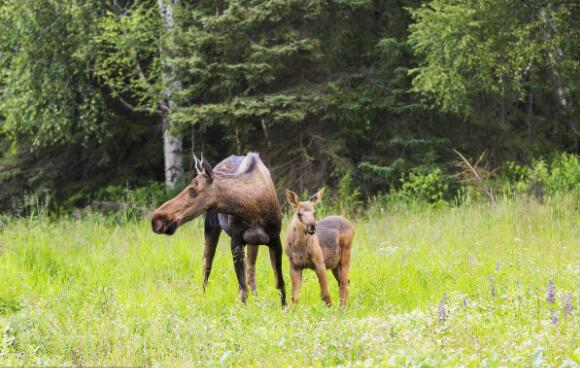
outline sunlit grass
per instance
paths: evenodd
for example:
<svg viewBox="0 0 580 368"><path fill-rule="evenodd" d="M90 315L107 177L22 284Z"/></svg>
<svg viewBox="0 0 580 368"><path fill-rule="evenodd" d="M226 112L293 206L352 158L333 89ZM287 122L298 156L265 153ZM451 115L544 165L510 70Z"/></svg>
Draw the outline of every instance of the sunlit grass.
<svg viewBox="0 0 580 368"><path fill-rule="evenodd" d="M571 196L549 198L543 206L527 199L503 201L494 209L483 203L451 208L435 208L416 206L376 209L364 219L357 220L353 255L349 307L345 310L323 306L314 272L306 272L299 305L281 309L266 249L261 249L257 269L258 295L251 295L246 306L239 303L228 238L222 235L208 289L204 295L201 288L202 222L197 220L181 228L172 238L153 234L147 221L130 222L95 214L53 221L36 217L11 221L0 233L0 365L34 364L199 366L204 365L314 366L325 365L430 365L501 366L557 365L580 363L578 302L580 271L580 204ZM556 285L556 302L553 306L545 300L550 277ZM332 300L338 302L338 288L330 275ZM438 305L444 299L445 321L440 321ZM573 299L572 313L565 311L569 291ZM284 266L288 295L291 291L286 259ZM553 324L554 313L559 321Z"/></svg>

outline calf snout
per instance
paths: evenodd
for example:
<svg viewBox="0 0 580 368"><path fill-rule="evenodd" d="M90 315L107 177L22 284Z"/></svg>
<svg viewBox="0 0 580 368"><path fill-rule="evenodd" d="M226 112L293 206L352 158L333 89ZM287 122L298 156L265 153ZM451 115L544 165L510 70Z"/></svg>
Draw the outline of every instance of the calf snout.
<svg viewBox="0 0 580 368"><path fill-rule="evenodd" d="M307 233L311 235L315 234L316 230L316 224L313 223L311 224L306 225L306 229Z"/></svg>
<svg viewBox="0 0 580 368"><path fill-rule="evenodd" d="M177 228L177 223L171 219L167 216L162 214L154 214L151 220L152 228L153 231L158 234L163 234L170 235L174 234Z"/></svg>

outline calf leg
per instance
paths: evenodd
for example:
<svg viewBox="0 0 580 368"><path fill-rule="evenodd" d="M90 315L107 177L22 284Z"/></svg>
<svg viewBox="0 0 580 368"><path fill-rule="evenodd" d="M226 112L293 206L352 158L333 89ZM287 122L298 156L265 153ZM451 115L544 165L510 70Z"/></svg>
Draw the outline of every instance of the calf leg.
<svg viewBox="0 0 580 368"><path fill-rule="evenodd" d="M256 288L255 275L256 267L255 269L259 249L259 245L255 245L247 244L247 274L248 284L252 292L252 293L256 293Z"/></svg>
<svg viewBox="0 0 580 368"><path fill-rule="evenodd" d="M231 249L233 260L234 267L239 287L239 292L242 303L246 304L247 294L247 288L245 272L245 262L244 245L241 240L236 237L232 237L231 244Z"/></svg>
<svg viewBox="0 0 580 368"><path fill-rule="evenodd" d="M348 289L350 282L349 277L349 273L351 257L351 250L350 245L344 248L341 253L341 258L339 266L339 275L340 299L340 303L341 307L347 306L346 305L348 297Z"/></svg>
<svg viewBox="0 0 580 368"><path fill-rule="evenodd" d="M282 271L282 256L283 254L281 242L279 236L276 236L269 245L269 253L272 267L275 274L276 282L276 288L280 291L281 303L284 308L286 305L286 297L285 286Z"/></svg>
<svg viewBox="0 0 580 368"><path fill-rule="evenodd" d="M205 242L203 260L203 284L202 286L204 293L206 288L211 271L213 261L217 247L221 230L217 217L217 213L209 212L205 215L204 228L204 232Z"/></svg>
<svg viewBox="0 0 580 368"><path fill-rule="evenodd" d="M292 284L292 301L293 303L297 303L302 281L302 269L294 268L296 267L291 266L290 271L291 280Z"/></svg>
<svg viewBox="0 0 580 368"><path fill-rule="evenodd" d="M326 268L323 261L319 263L315 264L315 271L317 275L319 282L321 290L321 296L324 301L330 307L332 303L328 287Z"/></svg>

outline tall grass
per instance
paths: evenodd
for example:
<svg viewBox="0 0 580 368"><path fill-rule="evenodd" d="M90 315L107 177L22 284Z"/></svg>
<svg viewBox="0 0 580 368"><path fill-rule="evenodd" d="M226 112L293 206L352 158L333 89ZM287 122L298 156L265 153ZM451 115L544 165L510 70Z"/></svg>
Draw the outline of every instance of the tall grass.
<svg viewBox="0 0 580 368"><path fill-rule="evenodd" d="M547 198L543 206L529 199L502 200L495 208L481 202L455 207L432 207L405 205L375 209L356 222L349 306L345 310L323 306L314 272L306 272L299 303L284 310L280 307L266 249L261 249L257 269L258 295L252 295L245 307L239 301L227 236L222 235L207 293L201 291L201 265L203 245L203 228L201 219L184 226L172 237L154 235L147 220L134 221L94 214L51 220L41 215L7 221L0 228L0 365L66 365L241 366L319 366L334 365L377 366L459 365L468 366L528 366L561 365L576 366L580 363L578 302L580 295L580 205L572 196L560 195ZM554 305L546 297L550 278L556 288ZM290 289L287 260L284 264L288 293ZM338 290L332 281L331 295L337 302Z"/></svg>

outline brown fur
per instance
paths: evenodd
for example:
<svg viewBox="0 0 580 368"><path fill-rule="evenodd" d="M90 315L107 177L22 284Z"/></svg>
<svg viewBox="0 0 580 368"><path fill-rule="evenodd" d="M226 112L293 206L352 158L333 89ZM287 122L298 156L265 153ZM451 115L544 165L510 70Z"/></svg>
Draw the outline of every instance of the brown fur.
<svg viewBox="0 0 580 368"><path fill-rule="evenodd" d="M168 201L155 211L152 217L152 227L154 232L172 235L179 226L205 213L204 289L207 283L220 233L222 229L232 238L232 253L241 298L244 303L247 295L246 271L251 288L255 290L255 280L254 273L257 254L257 245L268 245L273 268L276 276L276 285L280 292L283 306L285 302L285 293L282 272L282 248L279 234L281 229L281 214L277 195L269 171L256 153L250 153L245 156L231 156L220 163L214 169L204 160L196 160L196 167L198 174L186 188L173 199ZM244 249L249 244L248 255L250 263L246 269Z"/></svg>
<svg viewBox="0 0 580 368"><path fill-rule="evenodd" d="M274 225L280 226L280 208L276 192L269 171L258 157L250 157L248 165L251 171L245 173L244 168L239 168L240 173L228 173L228 164L219 165L214 169L204 165L204 171L200 172L184 190L174 198L165 203L154 212L152 219L153 228L155 232L171 235L179 226L197 217L208 210L213 209L220 213L231 214L243 220L250 229Z"/></svg>
<svg viewBox="0 0 580 368"><path fill-rule="evenodd" d="M319 203L322 197L323 189L307 201L299 202L297 194L288 190L287 195L288 202L294 207L295 213L287 230L285 250L290 262L290 273L292 284L292 299L295 304L298 298L302 277L302 269L309 268L315 271L319 280L322 298L328 305L332 304L327 281L326 269L331 269L339 285L340 291L340 305L345 307L348 297L348 288L350 281L348 277L351 259L351 248L354 235L354 226L347 220L340 216L329 216L316 224L314 206Z"/></svg>

